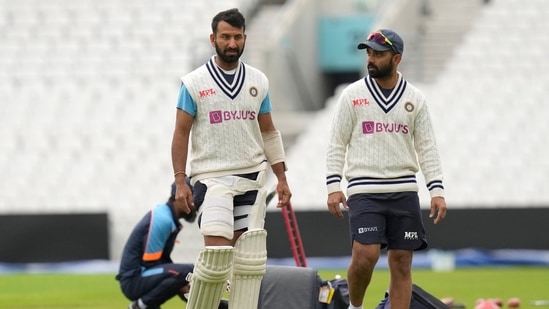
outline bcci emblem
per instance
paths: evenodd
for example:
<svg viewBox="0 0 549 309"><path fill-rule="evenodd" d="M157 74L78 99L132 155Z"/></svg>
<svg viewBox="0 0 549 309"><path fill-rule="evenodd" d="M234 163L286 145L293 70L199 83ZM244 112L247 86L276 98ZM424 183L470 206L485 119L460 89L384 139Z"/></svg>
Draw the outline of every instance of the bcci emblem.
<svg viewBox="0 0 549 309"><path fill-rule="evenodd" d="M258 95L258 91L256 87L251 87L249 90L249 92L252 97L256 97Z"/></svg>
<svg viewBox="0 0 549 309"><path fill-rule="evenodd" d="M408 102L406 102L404 106L405 110L408 112L413 112L415 108L413 104L414 103Z"/></svg>

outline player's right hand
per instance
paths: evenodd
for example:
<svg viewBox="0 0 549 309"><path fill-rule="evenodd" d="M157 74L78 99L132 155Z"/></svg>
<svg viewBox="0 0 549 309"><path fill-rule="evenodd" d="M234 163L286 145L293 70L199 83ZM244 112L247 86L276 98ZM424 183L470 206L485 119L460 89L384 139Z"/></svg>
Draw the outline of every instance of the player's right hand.
<svg viewBox="0 0 549 309"><path fill-rule="evenodd" d="M342 218L344 217L341 208L342 205L345 209L348 209L348 207L344 193L341 191L337 191L332 193L328 194L327 205L329 210L331 214L337 217Z"/></svg>
<svg viewBox="0 0 549 309"><path fill-rule="evenodd" d="M175 197L176 201L180 201L182 205L183 210L186 214L190 214L195 208L194 206L194 202L192 192L189 186L185 181L181 182L176 182L176 192Z"/></svg>

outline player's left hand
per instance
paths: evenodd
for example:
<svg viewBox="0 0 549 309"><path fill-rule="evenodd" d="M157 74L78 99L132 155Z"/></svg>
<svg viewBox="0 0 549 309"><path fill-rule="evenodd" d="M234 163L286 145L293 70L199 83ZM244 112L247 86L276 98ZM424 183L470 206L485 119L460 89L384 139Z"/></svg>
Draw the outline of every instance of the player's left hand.
<svg viewBox="0 0 549 309"><path fill-rule="evenodd" d="M429 216L429 218L434 218L434 224L436 224L443 220L445 218L447 211L447 206L444 197L438 196L437 197L433 197L431 200L431 206Z"/></svg>
<svg viewBox="0 0 549 309"><path fill-rule="evenodd" d="M287 181L285 179L283 180L279 180L276 188L278 199L277 208L280 208L285 207L289 204L292 194L288 185Z"/></svg>

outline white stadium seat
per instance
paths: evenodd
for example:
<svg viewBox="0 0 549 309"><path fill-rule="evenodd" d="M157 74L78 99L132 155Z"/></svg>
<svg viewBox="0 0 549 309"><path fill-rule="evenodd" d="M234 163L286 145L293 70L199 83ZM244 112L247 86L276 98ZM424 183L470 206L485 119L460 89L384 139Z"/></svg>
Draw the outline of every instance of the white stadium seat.
<svg viewBox="0 0 549 309"><path fill-rule="evenodd" d="M208 42L211 17L220 10L235 7L252 8L259 0L166 1L80 0L19 0L0 2L0 82L0 213L71 212L105 211L109 213L112 259L118 259L124 242L135 222L152 206L167 199L172 179L170 148L180 76L194 68L195 62L209 56L192 44ZM445 171L448 200L450 206L514 204L547 204L549 193L545 188L549 175L549 161L544 158L549 143L546 96L549 83L549 61L543 60L549 45L549 23L546 18L547 0L492 0L483 10L473 26L435 83L420 87L428 97L438 136ZM294 210L325 209L325 142L334 98L331 98L288 152L288 177L294 191ZM192 262L201 246L202 239L195 226L186 225L180 237L194 237L196 242L186 242L176 249L177 260Z"/></svg>
<svg viewBox="0 0 549 309"><path fill-rule="evenodd" d="M417 85L427 96L439 144L445 176L446 195L450 207L494 207L511 205L544 206L549 202L549 191L545 189L549 176L549 161L543 158L549 148L548 122L549 106L544 98L548 95L549 63L543 55L549 48L547 36L549 29L546 14L548 5L545 0L520 1L516 0L493 0L483 8L479 16L449 59L445 69L433 84ZM325 149L332 104L327 104L326 110L318 113L317 117L288 153L290 169L288 173L289 182L297 189L292 199L295 210L326 209L325 166ZM422 207L428 207L429 197L420 173Z"/></svg>
<svg viewBox="0 0 549 309"><path fill-rule="evenodd" d="M223 9L252 5L258 1L230 0L194 1L53 0L49 1L20 0L1 2L0 35L0 93L2 100L0 111L0 148L3 154L0 163L0 213L69 212L105 211L109 213L113 231L111 243L112 259L118 259L124 241L137 219L156 204L167 200L172 179L170 148L180 76L192 70L191 60L198 58L191 47L196 37L208 41L210 21L214 14ZM180 249L178 260L193 261L203 241L195 227L186 226L182 237L193 236L195 241Z"/></svg>

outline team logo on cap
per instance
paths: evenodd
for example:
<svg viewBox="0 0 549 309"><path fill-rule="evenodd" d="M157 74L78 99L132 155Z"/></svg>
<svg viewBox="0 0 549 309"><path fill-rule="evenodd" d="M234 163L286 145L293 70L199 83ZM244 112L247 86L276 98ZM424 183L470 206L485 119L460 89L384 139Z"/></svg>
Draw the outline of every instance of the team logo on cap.
<svg viewBox="0 0 549 309"><path fill-rule="evenodd" d="M406 102L404 106L405 110L408 112L413 112L415 108L414 104L410 102Z"/></svg>
<svg viewBox="0 0 549 309"><path fill-rule="evenodd" d="M256 87L252 86L249 90L249 92L252 97L256 97L258 95L258 91Z"/></svg>

